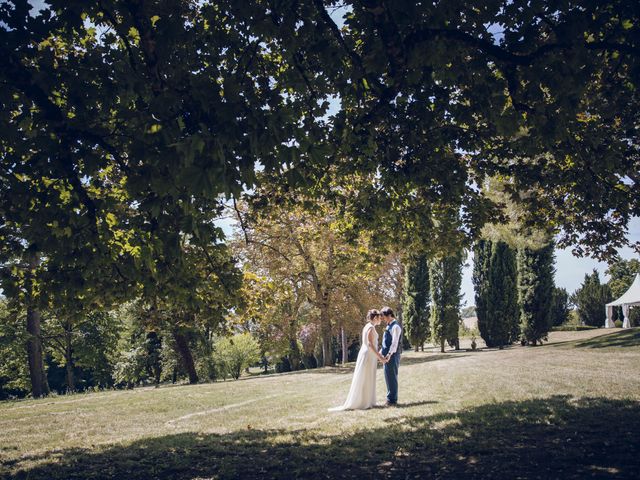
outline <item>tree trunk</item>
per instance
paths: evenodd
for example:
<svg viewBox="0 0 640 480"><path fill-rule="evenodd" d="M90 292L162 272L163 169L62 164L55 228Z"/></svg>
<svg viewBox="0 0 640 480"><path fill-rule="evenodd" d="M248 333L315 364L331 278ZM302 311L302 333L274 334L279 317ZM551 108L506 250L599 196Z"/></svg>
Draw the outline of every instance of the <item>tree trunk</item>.
<svg viewBox="0 0 640 480"><path fill-rule="evenodd" d="M414 350L415 352L419 352L419 345L416 343Z"/></svg>
<svg viewBox="0 0 640 480"><path fill-rule="evenodd" d="M331 366L335 365L334 357L332 353L331 342L332 341L331 326L328 310L328 305L325 304L321 309L320 313L321 315L321 322L322 328L321 332L322 336L322 367Z"/></svg>
<svg viewBox="0 0 640 480"><path fill-rule="evenodd" d="M172 333L174 339L176 343L176 346L184 367L188 374L190 384L194 384L198 382L198 379L192 354L189 347L186 337L181 333L175 330Z"/></svg>
<svg viewBox="0 0 640 480"><path fill-rule="evenodd" d="M71 363L67 363L65 367L66 369L66 376L67 390L66 388L67 393L71 393L75 392L75 383L74 379L73 366Z"/></svg>
<svg viewBox="0 0 640 480"><path fill-rule="evenodd" d="M301 355L299 347L296 338L289 338L290 349L290 353L289 357L292 370L296 371L300 369Z"/></svg>
<svg viewBox="0 0 640 480"><path fill-rule="evenodd" d="M290 364L292 371L296 371L300 369L302 359L302 355L298 344L297 333L297 325L295 316L291 316L289 321L288 330L289 352L289 356Z"/></svg>
<svg viewBox="0 0 640 480"><path fill-rule="evenodd" d="M335 364L332 351L331 344L332 337L330 333L323 335L322 340L322 360L321 367L332 366Z"/></svg>
<svg viewBox="0 0 640 480"><path fill-rule="evenodd" d="M32 386L32 394L35 399L49 394L50 392L44 367L42 342L41 333L41 315L35 304L33 297L33 278L34 272L39 262L37 254L31 253L29 259L29 271L26 283L27 297L27 304L26 327L28 333L27 348L30 378Z"/></svg>
<svg viewBox="0 0 640 480"><path fill-rule="evenodd" d="M158 365L154 364L153 370L154 372L154 378L155 386L158 387L159 387L161 376L161 367Z"/></svg>
<svg viewBox="0 0 640 480"><path fill-rule="evenodd" d="M34 398L38 398L50 393L43 362L43 354L41 336L41 319L40 312L31 306L27 308L27 331L29 335L27 342L27 346L29 370L32 387L32 394Z"/></svg>
<svg viewBox="0 0 640 480"><path fill-rule="evenodd" d="M444 353L445 351L445 340L443 337L440 342L441 349L441 353Z"/></svg>
<svg viewBox="0 0 640 480"><path fill-rule="evenodd" d="M348 349L346 333L344 327L341 327L341 332L342 354L342 364L345 365L348 361Z"/></svg>
<svg viewBox="0 0 640 480"><path fill-rule="evenodd" d="M322 335L322 362L319 366L324 367L335 364L332 352L331 351L331 342L332 338L331 331L331 327L325 323L323 318Z"/></svg>
<svg viewBox="0 0 640 480"><path fill-rule="evenodd" d="M73 359L73 354L71 342L71 330L65 332L65 365L66 373L67 393L75 392L74 364Z"/></svg>

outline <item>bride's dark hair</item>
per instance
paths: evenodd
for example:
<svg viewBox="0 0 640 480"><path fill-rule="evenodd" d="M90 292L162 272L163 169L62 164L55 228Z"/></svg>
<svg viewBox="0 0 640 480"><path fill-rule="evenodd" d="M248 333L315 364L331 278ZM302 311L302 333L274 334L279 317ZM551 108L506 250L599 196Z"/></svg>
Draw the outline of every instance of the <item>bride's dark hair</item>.
<svg viewBox="0 0 640 480"><path fill-rule="evenodd" d="M376 309L372 309L367 312L366 319L368 321L370 321L375 318L375 317L380 315L380 312Z"/></svg>

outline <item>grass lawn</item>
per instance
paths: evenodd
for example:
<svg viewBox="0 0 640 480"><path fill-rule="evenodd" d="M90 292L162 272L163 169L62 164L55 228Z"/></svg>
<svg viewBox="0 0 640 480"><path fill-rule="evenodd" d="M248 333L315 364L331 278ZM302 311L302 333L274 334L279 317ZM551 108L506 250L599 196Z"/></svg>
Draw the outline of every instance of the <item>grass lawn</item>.
<svg viewBox="0 0 640 480"><path fill-rule="evenodd" d="M554 332L545 346L439 353L435 351L405 352L400 365L400 407L333 413L326 410L343 402L348 390L353 366L208 384L116 391L0 404L0 479L64 479L119 478L128 479L321 478L640 478L640 329ZM378 371L378 400L383 404L385 391L382 371Z"/></svg>

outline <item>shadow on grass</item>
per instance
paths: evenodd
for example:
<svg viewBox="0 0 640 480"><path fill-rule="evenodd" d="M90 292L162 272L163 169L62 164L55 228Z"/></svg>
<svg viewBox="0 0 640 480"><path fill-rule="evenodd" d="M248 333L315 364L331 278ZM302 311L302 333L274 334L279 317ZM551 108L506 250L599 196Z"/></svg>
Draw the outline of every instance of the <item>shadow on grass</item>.
<svg viewBox="0 0 640 480"><path fill-rule="evenodd" d="M606 334L582 341L578 341L575 346L581 348L585 347L590 348L624 347L636 347L640 346L640 328L633 328L609 334Z"/></svg>
<svg viewBox="0 0 640 480"><path fill-rule="evenodd" d="M464 357L469 355L462 354L463 350L459 350L454 353L453 349L451 352L440 354L436 354L424 352L423 356L402 356L400 362L400 367L437 361ZM288 372L288 374L302 374L306 373L311 374L352 374L355 367L355 362L351 362L346 366L338 365L331 367L304 370L300 370L295 372ZM382 369L383 365L379 363L377 369Z"/></svg>
<svg viewBox="0 0 640 480"><path fill-rule="evenodd" d="M469 355L462 353L465 351L461 350L455 351L453 350L447 353L438 353L436 354L430 353L423 356L402 356L400 362L400 367L410 365L426 363L445 360L450 360L465 357Z"/></svg>
<svg viewBox="0 0 640 480"><path fill-rule="evenodd" d="M381 408L391 408L398 409L410 408L418 406L426 405L431 404L436 404L439 402L430 400L424 400L426 401L405 402L407 403L401 402L397 404L392 407L387 407L385 406Z"/></svg>
<svg viewBox="0 0 640 480"><path fill-rule="evenodd" d="M303 430L249 430L225 434L181 433L139 440L127 445L111 446L101 451L86 449L59 450L33 459L42 462L37 466L19 471L20 463L4 464L4 479L91 479L104 478L143 479L173 479L214 478L218 479L299 478L562 478L636 478L640 469L640 402L611 400L602 398L580 399L559 396L546 399L489 404L458 412L422 417L401 416L391 421L385 428L360 430L350 435L327 436Z"/></svg>
<svg viewBox="0 0 640 480"><path fill-rule="evenodd" d="M602 333L598 335L585 340L574 340L570 339L561 341L557 341L540 345L546 348L585 348L593 348L628 347L635 347L640 346L640 327L630 329L620 330L611 332L603 328L598 330Z"/></svg>

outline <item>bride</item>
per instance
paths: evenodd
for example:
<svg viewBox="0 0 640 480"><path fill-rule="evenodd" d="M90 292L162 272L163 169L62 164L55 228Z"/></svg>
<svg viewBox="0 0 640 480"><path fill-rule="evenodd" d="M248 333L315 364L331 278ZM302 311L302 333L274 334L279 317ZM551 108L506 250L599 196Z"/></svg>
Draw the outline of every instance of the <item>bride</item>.
<svg viewBox="0 0 640 480"><path fill-rule="evenodd" d="M362 345L358 354L356 365L350 389L345 403L341 406L329 409L329 411L335 411L361 409L368 409L376 404L376 380L377 360L385 364L387 360L378 352L378 334L375 327L381 323L381 315L375 308L367 313L367 322L362 331Z"/></svg>

